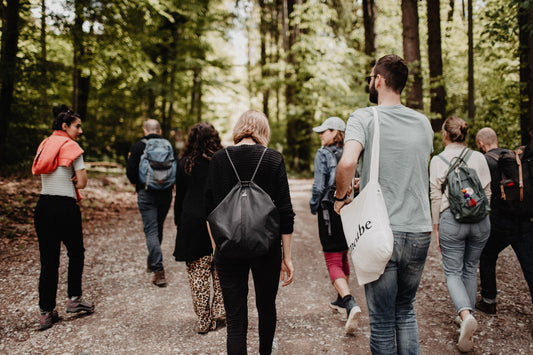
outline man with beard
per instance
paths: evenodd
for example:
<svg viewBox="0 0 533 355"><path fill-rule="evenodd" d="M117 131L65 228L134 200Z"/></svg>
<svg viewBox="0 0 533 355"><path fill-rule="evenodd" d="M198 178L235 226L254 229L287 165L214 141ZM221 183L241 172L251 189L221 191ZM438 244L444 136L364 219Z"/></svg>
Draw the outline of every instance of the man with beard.
<svg viewBox="0 0 533 355"><path fill-rule="evenodd" d="M378 60L367 80L369 85L369 100L377 105L380 131L379 180L387 208L394 237L394 250L384 272L378 280L364 285L371 327L370 346L373 354L419 353L419 342L418 327L413 305L422 274L431 238L432 227L430 214L428 164L433 144L433 134L428 118L422 114L402 105L400 97L408 76L408 69L404 60L396 55L386 55ZM371 107L356 110L350 116L346 127L344 153L337 167L335 209L338 214L342 206L349 202L347 196L360 158L360 183L354 187L363 189L369 180L374 124L373 113Z"/></svg>

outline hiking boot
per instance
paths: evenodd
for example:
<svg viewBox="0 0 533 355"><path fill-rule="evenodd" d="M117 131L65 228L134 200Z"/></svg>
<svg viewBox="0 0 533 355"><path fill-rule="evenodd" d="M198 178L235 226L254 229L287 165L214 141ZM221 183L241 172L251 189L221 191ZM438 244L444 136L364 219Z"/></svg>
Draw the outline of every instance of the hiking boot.
<svg viewBox="0 0 533 355"><path fill-rule="evenodd" d="M166 279L165 278L165 274L164 270L154 271L153 281L152 279L153 284L159 287L166 287L167 285Z"/></svg>
<svg viewBox="0 0 533 355"><path fill-rule="evenodd" d="M459 350L463 352L467 352L471 351L473 347L473 343L472 339L473 335L477 328L477 322L473 316L470 313L461 323L459 339L457 345Z"/></svg>
<svg viewBox="0 0 533 355"><path fill-rule="evenodd" d="M335 301L331 301L329 305L333 310L335 310L340 313L346 313L346 309L343 304L342 301L342 299L339 294L337 298Z"/></svg>
<svg viewBox="0 0 533 355"><path fill-rule="evenodd" d="M48 329L53 326L53 324L59 321L58 311L54 310L50 312L42 311L41 310L40 321L40 325L39 330L44 330Z"/></svg>
<svg viewBox="0 0 533 355"><path fill-rule="evenodd" d="M148 259L147 258L147 263L146 272L148 273L152 273L153 271L153 269Z"/></svg>
<svg viewBox="0 0 533 355"><path fill-rule="evenodd" d="M357 330L358 325L358 321L362 313L360 307L356 303L352 295L347 295L343 301L345 307L347 315L347 320L345 324L345 333L354 335Z"/></svg>
<svg viewBox="0 0 533 355"><path fill-rule="evenodd" d="M66 312L69 313L77 313L83 311L88 313L92 313L94 311L95 307L93 303L86 301L80 296L76 296L69 299L68 299L66 307Z"/></svg>
<svg viewBox="0 0 533 355"><path fill-rule="evenodd" d="M476 303L475 308L480 311L486 314L493 315L497 314L496 313L496 303L488 303L482 298L480 298Z"/></svg>

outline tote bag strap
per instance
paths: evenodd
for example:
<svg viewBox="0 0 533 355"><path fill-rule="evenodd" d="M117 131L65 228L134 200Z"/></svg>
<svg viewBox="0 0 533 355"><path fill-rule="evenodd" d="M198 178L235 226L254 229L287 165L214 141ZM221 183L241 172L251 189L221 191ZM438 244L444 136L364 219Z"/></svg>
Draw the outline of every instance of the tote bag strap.
<svg viewBox="0 0 533 355"><path fill-rule="evenodd" d="M253 174L251 181L253 181L261 163L265 153L266 152L268 148L266 147L265 147ZM231 159L228 151L226 147L225 151L229 160L230 163L234 171L239 182L241 182L240 176L239 175Z"/></svg>
<svg viewBox="0 0 533 355"><path fill-rule="evenodd" d="M372 143L371 159L370 174L369 181L378 181L379 171L380 144L380 135L378 115L377 109L373 106L372 108L374 119L374 131Z"/></svg>

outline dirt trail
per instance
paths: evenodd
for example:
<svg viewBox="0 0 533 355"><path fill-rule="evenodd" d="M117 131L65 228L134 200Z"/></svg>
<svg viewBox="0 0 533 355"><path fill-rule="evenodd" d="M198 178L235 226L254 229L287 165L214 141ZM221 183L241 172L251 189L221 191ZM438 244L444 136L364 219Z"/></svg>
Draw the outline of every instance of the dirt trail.
<svg viewBox="0 0 533 355"><path fill-rule="evenodd" d="M184 263L175 262L172 256L175 234L172 211L167 218L163 246L164 262L169 284L167 288L157 288L150 283L151 275L145 272L146 247L139 214L135 206L135 195L131 188L124 188L114 180L93 179L86 193L86 204L102 204L100 213L92 213L84 223L86 258L84 276L84 296L96 303L96 312L89 316L79 317L68 315L63 311L66 294L66 250L62 250L58 304L58 312L64 319L45 332L38 332L38 297L39 255L35 238L25 243L16 240L0 243L0 354L216 354L225 353L225 328L201 336L194 332L196 317L193 311ZM344 317L329 309L328 304L336 295L330 284L317 233L316 217L308 212L311 180L293 180L290 185L296 216L295 232L293 238L294 261L296 272L294 283L278 292L278 320L275 347L277 354L369 354L369 327L363 287L356 286L355 277L351 278L352 290L364 313L356 336L345 336L343 332ZM475 338L474 354L522 354L533 353L531 334L533 327L533 312L529 293L514 253L508 248L502 254L498 264L499 300L497 317L477 316L479 329ZM460 354L456 349L457 327L453 322L454 310L445 285L440 254L432 242L416 304L420 330L421 350L423 354ZM254 304L254 290L250 284L248 348L251 354L258 353L257 316Z"/></svg>

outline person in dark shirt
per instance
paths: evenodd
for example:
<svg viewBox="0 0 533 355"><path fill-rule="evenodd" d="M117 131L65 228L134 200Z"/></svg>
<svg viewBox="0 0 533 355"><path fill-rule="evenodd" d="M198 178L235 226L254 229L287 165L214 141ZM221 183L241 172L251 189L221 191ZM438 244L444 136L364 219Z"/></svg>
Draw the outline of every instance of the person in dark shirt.
<svg viewBox="0 0 533 355"><path fill-rule="evenodd" d="M190 129L183 155L178 166L176 186L176 194L174 206L174 218L177 229L177 233L174 254L176 261L185 261L191 291L193 307L198 317L197 332L203 334L215 329L225 321L225 315L222 292L212 257L212 247L206 224L204 196L209 164L212 155L222 147L219 134L210 123L203 122L195 125ZM213 298L211 302L211 287L213 291ZM212 278L212 288L210 285Z"/></svg>
<svg viewBox="0 0 533 355"><path fill-rule="evenodd" d="M227 354L245 354L247 350L246 344L248 321L247 299L248 291L248 277L250 270L253 276L259 322L259 354L271 354L276 325L276 308L275 303L281 272L282 287L292 283L294 272L291 255L291 242L294 220L294 213L292 207L284 161L280 153L272 149L267 149L253 181L271 197L280 215L280 239L266 255L253 258L233 258L222 255L217 247L214 254L216 266L222 289L227 318ZM236 145L226 148L242 181L249 181L270 139L270 131L267 116L260 112L251 110L246 112L240 117L233 130L233 140ZM206 211L208 215L222 201L238 181L225 150L221 150L214 154L209 166L206 194Z"/></svg>
<svg viewBox="0 0 533 355"><path fill-rule="evenodd" d="M521 266L525 278L528 284L532 300L533 300L533 220L515 215L511 212L506 210L500 187L501 175L497 159L504 150L498 147L498 139L494 130L488 127L480 129L476 137L476 143L481 152L485 153L485 157L488 163L492 180L491 185L492 194L490 219L491 223L491 229L489 239L482 252L480 259L481 296L476 303L476 309L488 314L496 314L496 297L497 293L496 282L496 263L500 252L510 245L513 249Z"/></svg>
<svg viewBox="0 0 533 355"><path fill-rule="evenodd" d="M172 199L172 187L162 190L148 190L139 182L139 169L140 159L145 149L146 145L145 141L156 138L161 138L161 130L159 122L153 119L149 119L144 124L144 138L131 146L127 161L126 173L130 182L136 186L138 207L141 214L148 252L147 265L147 271L154 273L152 281L156 286L163 287L167 286L163 264L161 248L161 244L163 236L163 227Z"/></svg>

